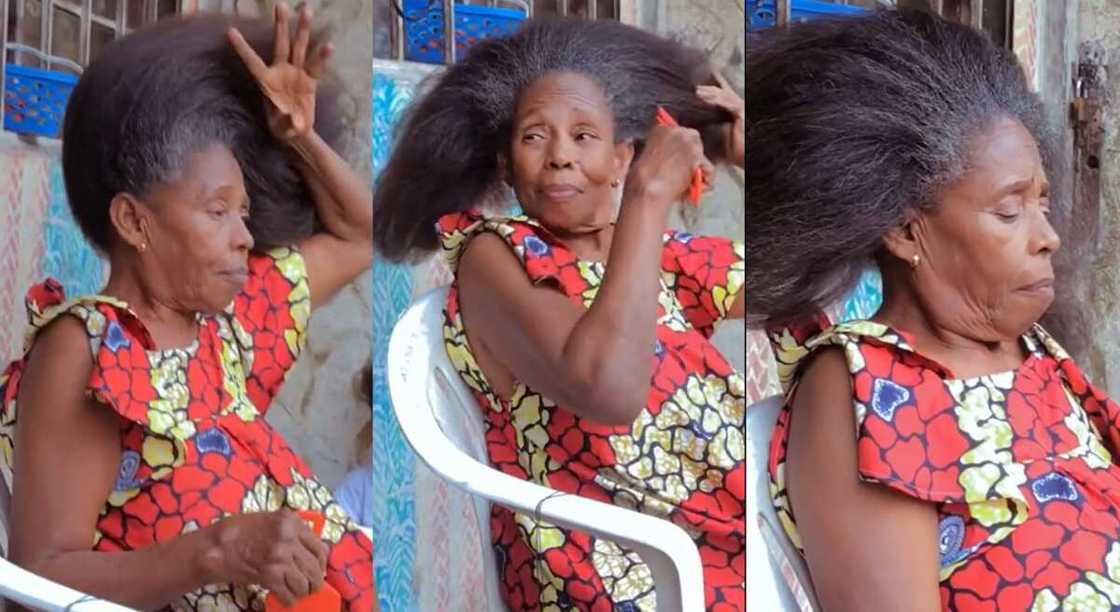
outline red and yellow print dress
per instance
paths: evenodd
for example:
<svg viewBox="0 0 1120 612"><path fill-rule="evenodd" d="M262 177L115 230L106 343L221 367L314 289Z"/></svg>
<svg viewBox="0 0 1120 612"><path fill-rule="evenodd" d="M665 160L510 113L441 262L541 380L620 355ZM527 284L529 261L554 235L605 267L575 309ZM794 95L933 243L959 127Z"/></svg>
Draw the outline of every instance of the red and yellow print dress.
<svg viewBox="0 0 1120 612"><path fill-rule="evenodd" d="M1037 325L1021 339L1029 357L1014 371L958 380L949 369L918 353L910 336L869 320L840 324L821 332L823 322L771 334L783 381L791 389L771 441L769 469L773 502L789 536L800 546L784 477L790 404L796 389L797 365L816 349L829 346L842 348L852 377L859 477L936 506L939 520L939 546L942 609L962 612L1087 611L1120 609L1120 469L1112 461L1120 446L1120 408L1088 383L1083 373L1053 338Z"/></svg>
<svg viewBox="0 0 1120 612"><path fill-rule="evenodd" d="M279 249L250 257L250 275L242 291L222 314L199 317L199 335L191 347L157 351L147 329L125 303L101 295L65 301L61 286L51 279L31 290L27 299L31 324L25 348L29 350L38 331L61 315L73 316L84 322L94 363L86 393L120 415L122 454L116 482L98 520L92 549L104 552L138 550L208 525L227 515L284 509L321 511L327 519L321 536L330 547L326 580L341 594L347 611L368 612L372 607L372 544L263 417L304 344L311 303L303 257L294 249ZM221 584L205 586L171 603L173 610L262 610L266 592L261 588ZM0 378L0 438L5 476L11 483L18 391L24 361L12 363Z"/></svg>
<svg viewBox="0 0 1120 612"><path fill-rule="evenodd" d="M487 452L494 466L511 475L562 491L640 510L678 524L694 537L703 563L707 608L727 612L745 610L745 393L743 380L708 339L743 288L744 264L742 244L722 239L667 233L661 261L662 272L652 387L639 418L630 426L607 426L580 418L519 382L507 403L492 390L474 358L463 327L455 284L448 298L444 333L449 357L485 412ZM562 529L494 505L491 529L507 606L514 610L653 610L655 593L649 570L635 554L605 540ZM575 303L589 308L603 279L604 264L580 260L540 225L525 217L486 219L474 213L447 215L437 223L442 244L454 267L468 240L482 232L493 232L507 242L534 283L551 282Z"/></svg>

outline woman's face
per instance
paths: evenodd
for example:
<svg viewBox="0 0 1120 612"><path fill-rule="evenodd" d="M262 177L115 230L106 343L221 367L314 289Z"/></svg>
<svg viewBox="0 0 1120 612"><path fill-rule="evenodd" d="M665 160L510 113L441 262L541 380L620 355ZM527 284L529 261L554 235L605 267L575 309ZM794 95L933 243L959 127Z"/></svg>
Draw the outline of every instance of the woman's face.
<svg viewBox="0 0 1120 612"><path fill-rule="evenodd" d="M576 73L553 73L542 78L521 92L515 114L507 166L508 177L525 212L538 220L547 228L561 234L577 234L595 232L608 226L614 219L615 207L633 152L631 143L615 144L613 116L602 89L594 80Z"/></svg>
<svg viewBox="0 0 1120 612"><path fill-rule="evenodd" d="M241 289L247 277L248 254L254 243L246 225L249 209L249 201L240 167L230 150L222 145L212 145L195 153L177 177L153 189L148 199L151 222L148 227L151 244L142 257L152 257L158 271L166 273L168 282L165 286L172 300L184 309L212 313L224 309Z"/></svg>
<svg viewBox="0 0 1120 612"><path fill-rule="evenodd" d="M909 229L921 259L913 271L915 287L925 308L939 326L980 341L1002 341L1020 336L1043 315L1054 299L1052 256L1061 244L1049 221L1049 188L1035 140L1020 122L1005 117L994 122L975 139L967 171L961 179L941 192L937 206L920 216Z"/></svg>

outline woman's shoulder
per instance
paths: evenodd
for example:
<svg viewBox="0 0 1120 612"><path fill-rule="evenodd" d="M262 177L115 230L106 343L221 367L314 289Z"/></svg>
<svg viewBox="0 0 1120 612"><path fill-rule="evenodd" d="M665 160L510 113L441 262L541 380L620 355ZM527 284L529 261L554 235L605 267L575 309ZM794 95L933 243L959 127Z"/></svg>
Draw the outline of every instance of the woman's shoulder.
<svg viewBox="0 0 1120 612"><path fill-rule="evenodd" d="M60 328L68 331L54 331L50 333L87 340L100 338L112 327L117 334L128 335L130 325L111 325L115 322L123 322L134 315L126 302L107 295L93 294L67 298L63 287L51 277L29 289L25 302L29 323L25 340L25 353L30 350L33 344L38 344L48 331Z"/></svg>
<svg viewBox="0 0 1120 612"><path fill-rule="evenodd" d="M834 348L838 358L842 358L852 376L865 369L889 372L891 363L904 359L916 358L925 361L915 349L908 335L885 324L870 320L855 320L833 324L823 313L814 318L768 330L768 334L777 365L779 379L784 389L789 389L805 372L818 353ZM936 367L931 362L927 366Z"/></svg>
<svg viewBox="0 0 1120 612"><path fill-rule="evenodd" d="M100 303L95 295L66 301L61 286L51 279L32 288L28 295L27 304L30 321L22 356L8 365L0 379L0 397L3 401L5 411L13 409L21 388L31 384L35 392L48 388L64 389L74 386L80 387L86 384L96 364L95 349L105 328L105 322L113 315L112 307L107 305L107 314L98 309ZM36 372L48 374L27 374Z"/></svg>
<svg viewBox="0 0 1120 612"><path fill-rule="evenodd" d="M444 215L437 224L437 230L443 254L453 270L457 270L476 239L484 235L492 235L504 243L522 265L529 269L530 276L536 276L535 269L540 268L547 273L574 261L574 255L535 220L525 215L501 215L485 214L475 210Z"/></svg>

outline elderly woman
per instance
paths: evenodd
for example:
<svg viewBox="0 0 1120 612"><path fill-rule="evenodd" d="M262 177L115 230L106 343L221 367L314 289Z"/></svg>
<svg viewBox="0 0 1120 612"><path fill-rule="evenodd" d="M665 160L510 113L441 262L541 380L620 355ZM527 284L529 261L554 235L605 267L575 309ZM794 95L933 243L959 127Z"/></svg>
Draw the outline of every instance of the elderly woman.
<svg viewBox="0 0 1120 612"><path fill-rule="evenodd" d="M1052 258L1060 243L1048 219L1050 204L1040 105L1014 58L978 31L926 14L883 12L859 20L801 25L763 35L747 54L749 253L755 265L748 269L749 321L786 329L772 334L789 393L771 442L770 471L774 504L790 537L804 552L818 597L826 610L1100 610L1120 607L1120 469L1113 459L1120 450L1120 409L1092 386L1061 346L1037 324L1054 299ZM858 273L873 261L882 272L884 301L872 319L821 327L814 312L851 288Z"/></svg>
<svg viewBox="0 0 1120 612"><path fill-rule="evenodd" d="M28 303L32 322L26 355L7 370L0 386L4 411L0 427L12 497L10 557L24 568L64 584L136 608L260 610L269 591L287 605L329 584L349 610L367 612L374 606L371 544L263 417L303 345L310 311L371 264L371 196L367 187L316 130L317 84L331 47L310 45L310 12L302 11L294 41L289 36L289 10L277 10L274 39L268 23L239 22L253 46L225 18L200 17L162 23L116 42L84 73L69 103L63 135L63 169L73 213L88 238L109 260L112 272L101 294L66 301L52 280L31 290ZM297 509L326 516L320 539L295 515ZM326 132L338 132L330 112L319 113Z"/></svg>
<svg viewBox="0 0 1120 612"><path fill-rule="evenodd" d="M510 38L484 42L445 74L411 111L375 193L375 242L388 257L401 258L442 248L454 267L455 279L446 309L445 338L451 360L475 395L487 423L486 440L491 462L506 473L560 490L631 508L677 523L694 536L704 563L707 604L713 611L745 608L743 380L708 341L716 322L743 315L741 246L729 240L666 232L669 212L687 191L695 168L712 173L710 159L725 160L742 151L735 134L736 114L698 99L696 92L740 111L739 98L716 87L704 56L677 44L619 23L560 19L531 23ZM491 525L506 602L511 609L653 609L654 592L649 572L636 555L610 542L555 527L495 505ZM485 216L471 208L504 185L510 186L525 214ZM687 127L658 127L653 124L658 104Z"/></svg>

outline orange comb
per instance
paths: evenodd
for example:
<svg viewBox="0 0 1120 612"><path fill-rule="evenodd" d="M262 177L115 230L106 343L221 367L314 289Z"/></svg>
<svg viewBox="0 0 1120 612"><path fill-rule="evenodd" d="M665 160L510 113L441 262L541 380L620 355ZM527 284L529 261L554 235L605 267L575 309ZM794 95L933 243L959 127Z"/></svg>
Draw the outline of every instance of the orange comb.
<svg viewBox="0 0 1120 612"><path fill-rule="evenodd" d="M297 601L290 607L285 606L274 594L269 593L265 602L265 612L340 612L342 607L341 596L335 589L325 582L318 590ZM316 536L320 536L326 519L321 513L314 511L299 511L298 516L309 524Z"/></svg>
<svg viewBox="0 0 1120 612"><path fill-rule="evenodd" d="M699 202L704 186L704 180L701 168L697 167L693 170L692 180L689 189L689 202L695 207L699 206ZM657 110L656 118L659 125L671 127L678 127L676 120L666 111L658 105Z"/></svg>

